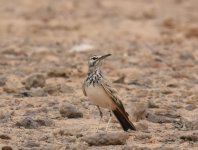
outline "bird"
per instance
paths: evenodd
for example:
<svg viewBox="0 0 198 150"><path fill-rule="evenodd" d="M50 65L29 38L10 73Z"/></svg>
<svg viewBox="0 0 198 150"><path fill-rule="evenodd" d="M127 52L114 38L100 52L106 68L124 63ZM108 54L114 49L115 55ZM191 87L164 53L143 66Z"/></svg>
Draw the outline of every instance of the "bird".
<svg viewBox="0 0 198 150"><path fill-rule="evenodd" d="M120 97L119 97L118 93L109 80L106 79L103 74L101 70L101 66L104 59L110 56L111 56L111 54L107 54L105 55L95 55L89 58L88 63L88 70L87 75L82 85L82 89L85 96L87 96L90 101L95 105L96 105L99 111L100 115L100 119L97 127L96 132L98 132L101 120L103 116L103 114L100 108L105 108L109 110L110 114L110 116L106 127L106 131L108 130L109 124L111 121L112 116L111 111L117 119L124 131L135 130L136 130L136 128L133 123L129 120L129 116L125 109Z"/></svg>

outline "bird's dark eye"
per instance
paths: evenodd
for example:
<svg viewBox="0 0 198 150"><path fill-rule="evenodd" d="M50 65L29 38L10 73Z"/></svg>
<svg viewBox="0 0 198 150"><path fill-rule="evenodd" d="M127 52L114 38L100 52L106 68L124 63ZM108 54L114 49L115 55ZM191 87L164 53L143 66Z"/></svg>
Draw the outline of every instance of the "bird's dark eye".
<svg viewBox="0 0 198 150"><path fill-rule="evenodd" d="M98 58L94 57L91 59L95 60Z"/></svg>

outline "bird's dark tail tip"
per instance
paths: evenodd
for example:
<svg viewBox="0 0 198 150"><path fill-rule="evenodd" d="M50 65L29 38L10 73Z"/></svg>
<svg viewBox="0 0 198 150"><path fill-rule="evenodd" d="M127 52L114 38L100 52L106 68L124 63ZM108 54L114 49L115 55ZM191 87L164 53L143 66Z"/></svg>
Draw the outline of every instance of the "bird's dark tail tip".
<svg viewBox="0 0 198 150"><path fill-rule="evenodd" d="M133 124L129 119L127 115L123 113L118 109L114 109L116 110L113 110L113 112L115 116L121 125L124 131L132 130L136 130L135 126Z"/></svg>

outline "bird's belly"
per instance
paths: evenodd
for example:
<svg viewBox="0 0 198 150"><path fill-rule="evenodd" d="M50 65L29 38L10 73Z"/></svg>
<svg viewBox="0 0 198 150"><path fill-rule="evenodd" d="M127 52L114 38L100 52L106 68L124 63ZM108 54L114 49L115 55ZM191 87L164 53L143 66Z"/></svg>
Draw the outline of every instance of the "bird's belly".
<svg viewBox="0 0 198 150"><path fill-rule="evenodd" d="M100 106L101 107L111 109L112 107L112 101L102 87L98 86L92 87L94 86L88 86L86 89L86 91L87 95L90 100L91 101L96 105Z"/></svg>

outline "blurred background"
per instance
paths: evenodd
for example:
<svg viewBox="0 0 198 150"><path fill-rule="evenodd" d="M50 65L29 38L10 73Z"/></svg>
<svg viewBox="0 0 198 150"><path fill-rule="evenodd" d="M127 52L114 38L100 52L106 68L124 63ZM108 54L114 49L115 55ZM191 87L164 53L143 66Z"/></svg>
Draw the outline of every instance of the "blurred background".
<svg viewBox="0 0 198 150"><path fill-rule="evenodd" d="M93 106L89 106L89 104L83 95L81 89L81 84L85 77L87 72L87 61L90 55L111 53L114 54L105 61L103 68L110 80L114 82L119 91L127 110L132 117L133 122L138 126L135 121L140 120L147 130L163 130L162 139L154 138L151 134L150 143L164 144L169 137L179 137L172 143L178 146L178 141L180 141L180 134L172 132L177 128L172 124L179 115L184 120L177 124L193 123L186 128L191 133L197 128L198 84L198 0L39 0L0 0L0 92L1 96L0 105L0 131L5 134L10 136L12 140L5 141L0 138L0 142L16 145L16 144L31 148L31 142L38 143L41 148L45 145L52 149L61 143L64 145L64 141L66 137L72 142L71 137L68 138L66 133L60 137L58 129L64 127L75 135L71 126L82 129L83 133L89 131L88 126L94 129L98 113ZM59 106L66 102L70 102L76 106L82 113L84 117L81 121L82 126L77 126L76 121L66 120L59 112ZM51 120L51 125L48 121L39 132L34 131L34 136L29 137L29 126L22 122L24 118L29 117L35 121L36 118L47 117ZM165 124L159 124L160 120L144 119L146 113L142 113L143 117L138 118L140 111L163 116L163 114L170 119L170 114L174 114L170 120L165 120ZM136 139L129 141L138 146L140 142L148 142L146 139L130 137ZM184 142L183 146L188 149L194 145ZM18 129L18 123L27 130ZM41 126L33 124L33 128L39 128ZM43 133L48 139L44 137L40 139ZM139 137L141 132L135 134ZM154 137L159 136L154 132ZM149 105L143 105L150 101ZM24 141L30 140L29 144ZM148 147L153 146L147 144Z"/></svg>
<svg viewBox="0 0 198 150"><path fill-rule="evenodd" d="M180 53L191 53L193 57L197 57L197 43L198 31L197 27L198 17L197 12L198 2L195 0L183 1L185 0L169 0L165 1L151 0L88 0L81 1L75 0L43 0L38 2L31 0L0 0L0 35L1 57L9 60L8 55L27 60L35 62L31 59L42 57L42 61L46 61L51 65L65 63L70 62L71 56L80 54L79 57L84 61L89 55L97 53L104 53L109 52L126 56L137 55L134 53L153 53L163 51L162 53L176 53L177 56ZM39 65L34 68L41 71L46 68ZM73 65L79 63L73 61ZM139 59L138 62L143 60ZM34 63L39 63L38 61Z"/></svg>

